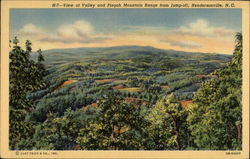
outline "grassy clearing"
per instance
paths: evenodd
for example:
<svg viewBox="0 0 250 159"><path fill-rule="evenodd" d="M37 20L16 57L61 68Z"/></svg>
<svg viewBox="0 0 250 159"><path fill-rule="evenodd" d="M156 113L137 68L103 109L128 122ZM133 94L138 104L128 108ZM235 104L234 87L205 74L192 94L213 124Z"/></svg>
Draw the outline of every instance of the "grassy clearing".
<svg viewBox="0 0 250 159"><path fill-rule="evenodd" d="M68 80L66 81L60 86L57 88L61 88L67 85L77 82L79 80Z"/></svg>
<svg viewBox="0 0 250 159"><path fill-rule="evenodd" d="M126 80L117 80L119 79L112 81L116 84L125 83L128 81Z"/></svg>
<svg viewBox="0 0 250 159"><path fill-rule="evenodd" d="M162 85L161 87L166 89L170 87L167 85Z"/></svg>
<svg viewBox="0 0 250 159"><path fill-rule="evenodd" d="M144 91L140 88L136 87L128 87L130 88L125 88L117 89L123 91L136 92L140 92Z"/></svg>
<svg viewBox="0 0 250 159"><path fill-rule="evenodd" d="M117 134L121 134L129 130L129 127L125 126L124 125L121 129L120 127L120 131L116 125L114 128L114 133Z"/></svg>
<svg viewBox="0 0 250 159"><path fill-rule="evenodd" d="M191 103L192 105L192 100L184 100L180 101L180 103L183 108L187 108Z"/></svg>
<svg viewBox="0 0 250 159"><path fill-rule="evenodd" d="M97 103L93 103L82 107L85 111L86 110L90 107L96 107L97 105Z"/></svg>
<svg viewBox="0 0 250 159"><path fill-rule="evenodd" d="M122 85L117 85L111 88L115 90L124 88L124 86Z"/></svg>
<svg viewBox="0 0 250 159"><path fill-rule="evenodd" d="M114 79L103 79L101 80L95 80L96 83L103 83L112 82L116 80Z"/></svg>
<svg viewBox="0 0 250 159"><path fill-rule="evenodd" d="M128 97L126 97L125 100L127 103L137 103L144 104L148 104L148 102L144 100L136 98Z"/></svg>
<svg viewBox="0 0 250 159"><path fill-rule="evenodd" d="M96 83L103 83L114 82L116 84L124 83L128 81L126 80L112 79L103 79L99 80L95 80Z"/></svg>

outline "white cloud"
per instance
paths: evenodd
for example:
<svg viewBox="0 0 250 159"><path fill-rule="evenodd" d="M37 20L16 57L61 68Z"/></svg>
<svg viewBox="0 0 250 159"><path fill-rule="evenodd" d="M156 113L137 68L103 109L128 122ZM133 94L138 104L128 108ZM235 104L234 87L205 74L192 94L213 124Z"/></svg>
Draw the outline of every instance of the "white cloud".
<svg viewBox="0 0 250 159"><path fill-rule="evenodd" d="M27 24L22 27L19 32L20 32L20 34L28 36L40 36L45 34L45 32L40 28L31 23L29 24Z"/></svg>
<svg viewBox="0 0 250 159"><path fill-rule="evenodd" d="M59 36L65 38L80 40L80 38L81 40L84 36L85 38L91 35L94 31L94 29L90 23L82 20L83 21L76 21L76 22L72 24L68 24L60 26L57 30L58 37Z"/></svg>
<svg viewBox="0 0 250 159"><path fill-rule="evenodd" d="M185 34L197 36L206 36L210 37L219 36L232 36L235 32L234 30L225 28L223 27L215 27L210 25L209 22L204 19L197 19L196 21L188 24L184 26L182 26L175 30L175 32L183 34Z"/></svg>
<svg viewBox="0 0 250 159"><path fill-rule="evenodd" d="M107 36L99 34L96 33L94 27L88 22L84 20L79 20L71 24L65 24L60 26L56 29L54 34L50 34L38 27L33 24L27 24L22 27L19 32L22 35L28 36L33 38L39 41L48 42L55 42L70 43L74 43L76 42L81 43L85 43L98 42L112 38Z"/></svg>
<svg viewBox="0 0 250 159"><path fill-rule="evenodd" d="M175 41L171 40L173 41L167 40L161 40L161 42L166 42L170 44L172 46L177 46L183 48L193 48L193 49L197 48L201 48L202 46L202 45L196 42L192 41Z"/></svg>

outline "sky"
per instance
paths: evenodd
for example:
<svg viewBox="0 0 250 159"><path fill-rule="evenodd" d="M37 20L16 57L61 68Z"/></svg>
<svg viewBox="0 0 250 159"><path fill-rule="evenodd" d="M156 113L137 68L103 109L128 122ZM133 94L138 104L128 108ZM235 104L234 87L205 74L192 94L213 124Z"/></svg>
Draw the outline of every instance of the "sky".
<svg viewBox="0 0 250 159"><path fill-rule="evenodd" d="M33 51L40 48L43 50L61 48L94 47L103 47L127 45L152 46L157 48L193 52L202 52L215 53L232 54L234 47L234 36L236 32L241 32L242 25L241 14L241 9L127 9L122 9L10 9L10 38L17 36L23 44L28 38L33 44Z"/></svg>

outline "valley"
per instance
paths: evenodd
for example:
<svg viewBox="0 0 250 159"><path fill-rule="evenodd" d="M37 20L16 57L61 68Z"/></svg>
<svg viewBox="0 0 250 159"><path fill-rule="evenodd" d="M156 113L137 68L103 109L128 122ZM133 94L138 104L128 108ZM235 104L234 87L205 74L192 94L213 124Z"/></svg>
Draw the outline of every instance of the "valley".
<svg viewBox="0 0 250 159"><path fill-rule="evenodd" d="M138 101L142 100L151 106L155 104L157 100L163 96L173 93L177 96L179 101L191 100L201 83L217 76L209 74L216 69L222 67L232 58L228 55L197 53L190 53L162 50L150 47L128 46L121 46L123 47L85 49L70 49L62 51L62 55L58 54L60 50L45 51L44 54L48 67L49 74L47 78L50 83L50 87L45 90L29 94L31 99L36 99L36 108L33 114L39 114L37 118L42 121L45 120L45 115L52 110L62 116L65 110L70 107L75 110L79 109L83 106L87 106L97 102L104 94L113 93L124 98L132 98ZM54 104L60 102L60 108ZM43 114L37 113L41 111L44 112ZM67 100L66 103L61 101ZM73 103L69 105L72 101Z"/></svg>

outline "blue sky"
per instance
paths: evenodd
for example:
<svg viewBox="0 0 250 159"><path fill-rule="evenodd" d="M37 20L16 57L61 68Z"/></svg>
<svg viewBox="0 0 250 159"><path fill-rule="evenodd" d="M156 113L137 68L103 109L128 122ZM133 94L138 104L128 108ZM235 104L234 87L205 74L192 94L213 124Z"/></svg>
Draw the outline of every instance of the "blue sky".
<svg viewBox="0 0 250 159"><path fill-rule="evenodd" d="M143 45L150 45L161 48L189 51L195 50L200 51L229 53L231 50L227 49L230 42L233 48L233 37L235 32L241 31L242 26L241 17L241 9L10 9L10 37L17 35L22 39L29 39L35 42L39 42L39 47L46 49L54 48L89 47L108 46L105 44L116 45L129 45L129 40L132 44ZM212 50L208 50L208 44L213 44L212 38L217 39L220 37L222 41L226 41L226 46ZM199 38L207 39L207 42L199 43ZM181 35L185 37L183 41L178 41ZM164 38L164 36L169 38Z"/></svg>

